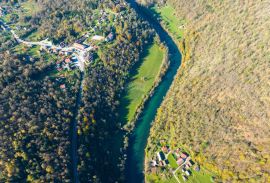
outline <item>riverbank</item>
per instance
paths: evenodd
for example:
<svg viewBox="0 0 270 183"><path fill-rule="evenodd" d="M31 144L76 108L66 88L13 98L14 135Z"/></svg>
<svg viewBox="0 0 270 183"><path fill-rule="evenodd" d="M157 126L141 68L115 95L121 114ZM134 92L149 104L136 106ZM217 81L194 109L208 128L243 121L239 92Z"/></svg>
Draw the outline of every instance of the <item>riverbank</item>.
<svg viewBox="0 0 270 183"><path fill-rule="evenodd" d="M140 114L138 119L135 124L136 124L132 133L129 137L129 145L127 153L127 158L125 171L126 171L127 182L132 182L136 183L144 181L144 172L143 174L144 166L144 158L145 148L151 125L151 123L154 119L157 111L162 102L164 97L169 89L173 81L175 75L178 69L181 64L181 55L178 48L176 44L172 38L169 34L153 17L148 15L148 10L144 7L138 5L135 1L130 1L131 5L141 17L148 21L158 34L162 43L168 48L168 60L170 63L168 69L160 83L156 88L154 93L145 104L144 110Z"/></svg>
<svg viewBox="0 0 270 183"><path fill-rule="evenodd" d="M163 76L167 70L169 65L168 60L168 52L166 47L160 43L154 43L147 48L144 54L144 58L134 66L134 68L131 72L130 80L126 87L126 91L122 97L120 104L120 108L121 120L124 125L124 129L130 132L134 129L135 123L144 107L145 102L149 99L160 82Z"/></svg>
<svg viewBox="0 0 270 183"><path fill-rule="evenodd" d="M182 61L182 67L184 67L186 61L189 60L190 50L189 40L189 36L186 34L184 38L184 31L185 27L184 25L185 21L183 20L179 21L174 15L176 10L171 6L167 4L166 6L162 7L154 6L150 8L148 13L153 13L153 17L159 21L161 25L169 34L177 44L178 49L180 50L183 56ZM181 173L175 174L171 174L171 166L164 168L160 173L156 168L157 172L153 173L150 171L149 162L151 159L151 155L152 157L154 152L148 153L147 149L153 148L148 145L153 144L152 139L148 138L147 146L145 150L145 155L146 153L144 164L145 179L143 180L146 182L170 182L177 183L182 182L185 180L182 177ZM200 172L198 172L191 170L192 174L186 181L189 182L211 182L211 180L214 175L213 173L203 167L202 166ZM191 152L188 147L184 147L185 150L194 157L194 152ZM182 144L175 142L172 144L183 148ZM155 136L155 131L151 131L149 135ZM156 148L161 148L161 146L156 144ZM176 84L173 82L171 87ZM163 141L163 137L162 139L156 138ZM164 171L169 173L167 175ZM161 113L161 111L158 112Z"/></svg>

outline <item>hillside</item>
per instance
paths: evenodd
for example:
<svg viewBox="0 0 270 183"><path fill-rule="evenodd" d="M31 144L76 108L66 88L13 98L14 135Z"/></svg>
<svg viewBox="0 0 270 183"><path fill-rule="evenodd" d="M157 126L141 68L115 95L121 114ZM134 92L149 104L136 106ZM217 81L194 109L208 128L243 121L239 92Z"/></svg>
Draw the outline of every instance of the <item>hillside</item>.
<svg viewBox="0 0 270 183"><path fill-rule="evenodd" d="M167 5L175 8L175 16L185 20L184 33L181 46L183 55L183 64L154 121L146 151L149 159L160 147L160 141L164 141L174 147L180 145L191 151L192 157L205 168L215 173L215 179L227 182L237 181L242 182L270 182L270 127L269 123L270 115L270 57L269 53L270 39L270 11L269 13L270 4L267 0L257 1L224 1L168 0Z"/></svg>

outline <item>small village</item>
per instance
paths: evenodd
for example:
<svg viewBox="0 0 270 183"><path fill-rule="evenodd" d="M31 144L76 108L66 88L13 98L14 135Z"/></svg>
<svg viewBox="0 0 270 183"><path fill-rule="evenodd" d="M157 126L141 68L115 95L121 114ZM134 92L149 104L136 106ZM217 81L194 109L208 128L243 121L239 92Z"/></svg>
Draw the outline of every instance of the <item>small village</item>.
<svg viewBox="0 0 270 183"><path fill-rule="evenodd" d="M78 69L82 72L84 72L86 66L93 62L97 56L96 52L99 50L100 44L104 44L108 43L113 42L116 37L115 31L113 29L113 25L111 30L108 34L102 33L103 26L108 24L112 24L112 26L116 21L116 17L122 18L123 10L125 10L125 6L120 6L120 13L116 13L108 10L101 10L91 17L95 21L95 26L91 28L86 32L84 33L72 43L67 43L64 41L57 45L55 45L47 39L40 41L35 42L23 40L16 32L20 32L20 30L28 31L27 26L23 26L9 22L4 22L4 17L9 14L11 14L18 9L19 9L19 5L12 7L7 6L3 7L0 7L0 31L5 31L10 32L17 42L30 48L34 48L38 47L38 51L40 55L48 54L51 55L55 55L57 59L55 61L55 68L59 73L59 77L63 79L63 72L68 71L72 71ZM109 14L113 14L115 18L114 18L112 22L109 19ZM65 85L61 83L60 88L65 90Z"/></svg>
<svg viewBox="0 0 270 183"><path fill-rule="evenodd" d="M171 146L162 146L160 151L156 152L152 159L149 163L152 174L156 172L158 168L164 168L168 167L177 181L178 182L182 182L179 180L188 181L190 176L192 176L192 172L194 171L199 172L200 170L200 166L193 161L188 153L186 153L183 149L179 148L173 150L169 147ZM180 179L179 178L180 175Z"/></svg>

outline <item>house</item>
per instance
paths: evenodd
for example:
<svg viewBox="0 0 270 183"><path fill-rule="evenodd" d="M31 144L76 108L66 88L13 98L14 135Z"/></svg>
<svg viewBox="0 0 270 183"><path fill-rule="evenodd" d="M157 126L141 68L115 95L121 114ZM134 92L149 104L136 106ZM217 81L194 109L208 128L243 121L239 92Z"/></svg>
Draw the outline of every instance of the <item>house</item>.
<svg viewBox="0 0 270 183"><path fill-rule="evenodd" d="M113 40L114 38L114 34L112 32L106 37L105 41L109 42Z"/></svg>
<svg viewBox="0 0 270 183"><path fill-rule="evenodd" d="M187 169L189 169L191 167L187 164L186 164L183 166Z"/></svg>
<svg viewBox="0 0 270 183"><path fill-rule="evenodd" d="M186 159L188 156L188 154L186 153L182 153L180 156L181 158Z"/></svg>
<svg viewBox="0 0 270 183"><path fill-rule="evenodd" d="M185 161L181 158L178 158L177 163L179 165L183 164L184 162Z"/></svg>
<svg viewBox="0 0 270 183"><path fill-rule="evenodd" d="M164 153L167 153L168 151L168 147L166 146L164 146L161 148Z"/></svg>
<svg viewBox="0 0 270 183"><path fill-rule="evenodd" d="M105 39L103 36L96 35L92 37L92 40L99 41L101 41Z"/></svg>
<svg viewBox="0 0 270 183"><path fill-rule="evenodd" d="M165 160L165 156L163 152L161 151L162 152L157 152L157 156L159 161L161 161Z"/></svg>
<svg viewBox="0 0 270 183"><path fill-rule="evenodd" d="M65 64L66 62L67 64L71 62L70 58L66 58L65 60Z"/></svg>
<svg viewBox="0 0 270 183"><path fill-rule="evenodd" d="M154 167L157 166L157 162L154 160L152 160L150 164L153 168Z"/></svg>
<svg viewBox="0 0 270 183"><path fill-rule="evenodd" d="M65 89L65 87L66 89L65 84L61 84L60 87L61 89Z"/></svg>
<svg viewBox="0 0 270 183"><path fill-rule="evenodd" d="M194 162L192 160L188 160L187 162L186 160L186 164L188 167L192 167L194 164Z"/></svg>
<svg viewBox="0 0 270 183"><path fill-rule="evenodd" d="M166 165L165 164L163 161L160 161L159 163L159 167L160 165L161 167Z"/></svg>
<svg viewBox="0 0 270 183"><path fill-rule="evenodd" d="M190 162L191 167L192 166L196 163L190 159L189 164Z"/></svg>
<svg viewBox="0 0 270 183"><path fill-rule="evenodd" d="M185 181L187 181L188 178L186 177L188 176L182 175L182 179Z"/></svg>
<svg viewBox="0 0 270 183"><path fill-rule="evenodd" d="M194 167L194 170L198 172L200 171L200 166L198 165Z"/></svg>
<svg viewBox="0 0 270 183"><path fill-rule="evenodd" d="M188 177L189 176L191 175L191 171L187 170L186 169L185 173Z"/></svg>

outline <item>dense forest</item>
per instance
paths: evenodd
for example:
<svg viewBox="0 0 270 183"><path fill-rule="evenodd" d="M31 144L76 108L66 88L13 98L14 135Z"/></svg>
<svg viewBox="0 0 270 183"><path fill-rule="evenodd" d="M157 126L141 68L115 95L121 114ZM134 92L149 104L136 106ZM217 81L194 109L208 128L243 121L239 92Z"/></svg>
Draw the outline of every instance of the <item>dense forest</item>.
<svg viewBox="0 0 270 183"><path fill-rule="evenodd" d="M151 131L146 152L151 155L159 148L161 140L167 142L173 147L180 145L193 152L192 156L203 166L216 174L217 181L230 182L270 182L270 176L270 130L269 121L270 117L269 88L270 69L269 60L269 45L270 41L269 30L270 23L269 2L264 0L260 1L225 1L167 0L167 5L174 7L176 11L175 16L185 19L185 33L180 46L183 56L183 64L171 88L158 112Z"/></svg>
<svg viewBox="0 0 270 183"><path fill-rule="evenodd" d="M57 182L70 179L70 173L67 167L69 166L70 160L68 149L70 148L69 135L70 121L75 102L76 84L72 85L67 90L59 91L59 82L54 79L42 76L50 67L50 65L38 65L44 61L42 59L34 61L27 60L23 55L9 55L1 66L0 79L1 99L0 114L1 118L0 123L1 126L0 131L1 136L0 151L0 180L7 180L15 182L19 182L26 179L29 181L39 180L41 182L46 182L54 180Z"/></svg>
<svg viewBox="0 0 270 183"><path fill-rule="evenodd" d="M68 44L80 38L82 32L91 28L98 17L95 12L102 9L108 9L115 14L121 11L121 16L117 16L114 27L110 25L97 27L100 34L105 35L111 31L115 32L115 41L107 45L100 45L100 50L95 57L95 61L86 67L84 78L82 105L76 108L76 99L78 95L80 84L80 74L78 70L72 75L67 75L53 78L50 74L55 72L55 62L47 59L49 55L33 56L27 47L24 51L16 52L20 48L16 42L9 33L2 31L0 40L1 45L0 52L0 140L0 182L72 182L71 159L71 124L74 117L78 122L78 154L79 158L78 169L80 182L108 182L123 181L123 160L119 147L116 151L113 146L120 147L125 144L112 141L111 137L120 132L117 110L118 102L130 69L139 59L143 48L151 42L155 32L123 1L95 0L97 1L87 0L33 1L22 1L2 2L5 6L10 4L17 5L30 3L35 7L31 13L18 12L18 17L11 20L18 27L24 27L17 32L21 37L27 40L40 40L48 38L56 44L63 42ZM80 111L77 119L74 115L76 110Z"/></svg>

